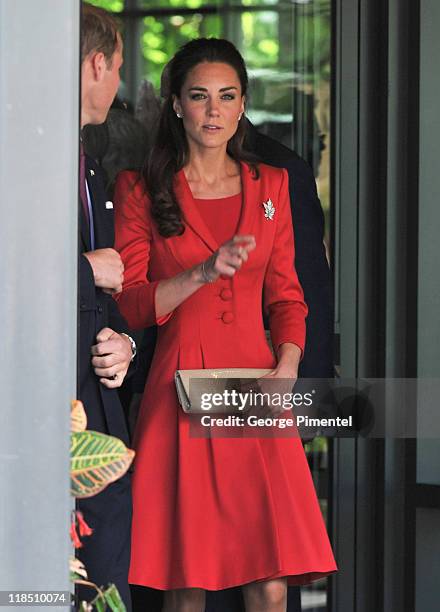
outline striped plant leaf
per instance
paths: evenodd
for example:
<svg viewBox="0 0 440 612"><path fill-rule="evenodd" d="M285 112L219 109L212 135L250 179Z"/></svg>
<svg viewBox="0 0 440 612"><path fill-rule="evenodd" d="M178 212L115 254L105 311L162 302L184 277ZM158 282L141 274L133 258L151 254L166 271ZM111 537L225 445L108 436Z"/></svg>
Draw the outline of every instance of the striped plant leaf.
<svg viewBox="0 0 440 612"><path fill-rule="evenodd" d="M98 595L91 601L90 605L92 610L98 612L106 612L108 609L112 612L127 612L126 607L122 599L116 586L112 582L107 588L101 587L98 591Z"/></svg>
<svg viewBox="0 0 440 612"><path fill-rule="evenodd" d="M117 438L102 433L86 430L88 431L75 432L71 434L71 494L79 499L95 495L104 489L107 485L123 476L132 462L135 452L127 448L122 441Z"/></svg>
<svg viewBox="0 0 440 612"><path fill-rule="evenodd" d="M126 612L126 607L121 597L117 588L114 584L110 584L108 588L104 592L105 601L112 612Z"/></svg>
<svg viewBox="0 0 440 612"><path fill-rule="evenodd" d="M76 432L85 431L87 424L87 418L84 407L82 402L78 400L71 400L71 431Z"/></svg>

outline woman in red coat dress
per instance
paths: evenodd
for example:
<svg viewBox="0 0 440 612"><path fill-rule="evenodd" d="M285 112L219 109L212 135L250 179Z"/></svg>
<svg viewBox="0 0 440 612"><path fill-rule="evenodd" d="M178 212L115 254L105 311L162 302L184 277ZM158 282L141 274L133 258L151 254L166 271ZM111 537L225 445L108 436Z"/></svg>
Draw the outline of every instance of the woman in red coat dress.
<svg viewBox="0 0 440 612"><path fill-rule="evenodd" d="M304 343L306 307L293 264L294 246L286 172L258 163L242 149L245 125L242 121L248 80L243 59L231 42L215 39L200 39L189 42L175 55L170 66L170 91L162 112L157 138L146 174L140 181L134 173L122 173L116 185L116 244L125 266L124 288L118 299L120 309L133 329L159 324L158 342L144 394L134 442L137 454L133 482L133 522L130 582L166 591L164 611L204 611L204 592L242 585L246 610L270 612L285 610L287 584L304 584L337 570L301 442L297 437L231 437L199 438L189 436L189 418L179 406L173 381L176 369L239 367L272 368L269 377L295 380ZM270 320L272 352L266 340L262 316L262 295Z"/></svg>

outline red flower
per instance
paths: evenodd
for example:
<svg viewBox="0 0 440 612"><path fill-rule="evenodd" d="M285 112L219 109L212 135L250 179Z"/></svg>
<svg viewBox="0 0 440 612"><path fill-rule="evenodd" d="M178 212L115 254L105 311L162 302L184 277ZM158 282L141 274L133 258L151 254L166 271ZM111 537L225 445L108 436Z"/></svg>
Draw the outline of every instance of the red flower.
<svg viewBox="0 0 440 612"><path fill-rule="evenodd" d="M72 521L70 529L70 536L75 549L80 548L83 546L76 530L76 526L75 521Z"/></svg>
<svg viewBox="0 0 440 612"><path fill-rule="evenodd" d="M76 514L77 519L79 528L79 533L81 537L84 536L88 536L92 535L93 531L88 525L85 520L82 513L83 512L77 511Z"/></svg>

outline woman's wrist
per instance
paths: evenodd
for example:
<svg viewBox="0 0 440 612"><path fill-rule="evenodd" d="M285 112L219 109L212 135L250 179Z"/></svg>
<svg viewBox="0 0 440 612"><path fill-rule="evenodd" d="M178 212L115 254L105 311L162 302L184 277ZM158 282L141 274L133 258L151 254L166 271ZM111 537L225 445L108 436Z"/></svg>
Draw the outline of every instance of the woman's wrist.
<svg viewBox="0 0 440 612"><path fill-rule="evenodd" d="M276 368L278 374L283 377L290 378L297 378L298 373L298 369L302 351L295 343L284 343L279 346L277 354L278 360Z"/></svg>
<svg viewBox="0 0 440 612"><path fill-rule="evenodd" d="M202 263L195 266L191 271L191 279L197 284L201 286L214 282L214 279L209 274L206 268L206 262L202 262Z"/></svg>
<svg viewBox="0 0 440 612"><path fill-rule="evenodd" d="M197 265L192 269L192 277L195 282L201 285L212 283L216 281L218 277L218 274L216 274L214 269L216 254L213 255L213 256Z"/></svg>
<svg viewBox="0 0 440 612"><path fill-rule="evenodd" d="M205 283L210 283L214 282L215 279L211 276L210 275L207 269L207 262L203 261L201 264L201 269L202 279L203 279Z"/></svg>
<svg viewBox="0 0 440 612"><path fill-rule="evenodd" d="M279 361L275 369L276 373L279 378L294 379L298 378L298 367L290 363L283 362Z"/></svg>
<svg viewBox="0 0 440 612"><path fill-rule="evenodd" d="M191 281L195 284L199 286L203 286L205 283L202 273L201 264L198 264L189 270L189 273Z"/></svg>

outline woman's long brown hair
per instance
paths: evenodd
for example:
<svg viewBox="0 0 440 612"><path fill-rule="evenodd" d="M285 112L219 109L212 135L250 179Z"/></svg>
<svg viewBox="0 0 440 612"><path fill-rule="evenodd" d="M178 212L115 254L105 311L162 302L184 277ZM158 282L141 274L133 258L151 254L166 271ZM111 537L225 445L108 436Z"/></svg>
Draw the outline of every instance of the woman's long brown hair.
<svg viewBox="0 0 440 612"><path fill-rule="evenodd" d="M151 202L152 215L160 233L164 238L184 233L184 223L182 211L175 194L173 185L175 174L189 162L189 149L185 132L182 122L177 116L173 108L173 96L180 98L182 88L189 71L201 62L215 62L226 63L235 69L241 84L241 95L246 96L248 88L248 78L244 60L233 44L224 39L200 38L189 42L178 51L168 66L168 80L167 95L161 113L155 140L144 172L144 176ZM227 153L237 162L245 161L252 168L254 177L258 178L257 157L243 148L247 127L247 121L243 120L238 123L237 131L227 144Z"/></svg>

